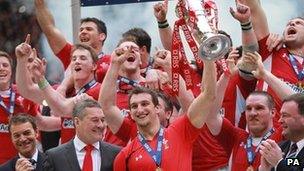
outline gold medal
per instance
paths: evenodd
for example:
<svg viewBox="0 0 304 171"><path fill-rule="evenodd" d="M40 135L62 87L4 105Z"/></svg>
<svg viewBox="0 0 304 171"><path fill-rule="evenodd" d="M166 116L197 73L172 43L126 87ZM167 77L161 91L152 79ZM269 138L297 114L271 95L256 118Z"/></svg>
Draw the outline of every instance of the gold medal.
<svg viewBox="0 0 304 171"><path fill-rule="evenodd" d="M254 167L251 165L245 170L248 171L254 171Z"/></svg>
<svg viewBox="0 0 304 171"><path fill-rule="evenodd" d="M158 168L157 166L156 171L162 171L162 170L159 166Z"/></svg>

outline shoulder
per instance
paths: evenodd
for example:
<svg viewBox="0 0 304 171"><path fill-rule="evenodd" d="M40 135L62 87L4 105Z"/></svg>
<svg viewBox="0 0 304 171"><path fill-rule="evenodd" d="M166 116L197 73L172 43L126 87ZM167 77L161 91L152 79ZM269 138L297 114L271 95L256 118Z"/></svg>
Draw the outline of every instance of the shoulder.
<svg viewBox="0 0 304 171"><path fill-rule="evenodd" d="M50 149L46 151L47 156L48 155L52 154L54 155L58 154L59 155L63 154L63 151L65 151L69 149L69 148L73 148L74 147L73 142L73 140L70 141L66 143Z"/></svg>

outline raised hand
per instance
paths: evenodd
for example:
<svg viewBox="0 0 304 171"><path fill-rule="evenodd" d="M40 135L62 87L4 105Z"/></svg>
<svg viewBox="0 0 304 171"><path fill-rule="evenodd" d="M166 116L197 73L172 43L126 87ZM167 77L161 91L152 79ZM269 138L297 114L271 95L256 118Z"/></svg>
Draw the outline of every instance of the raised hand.
<svg viewBox="0 0 304 171"><path fill-rule="evenodd" d="M166 20L166 17L168 9L168 0L164 0L164 2L160 2L154 5L154 16L156 17L157 21L162 22Z"/></svg>
<svg viewBox="0 0 304 171"><path fill-rule="evenodd" d="M250 53L252 52L248 52L244 55L244 59L245 57L247 61L255 65L256 66L256 70L253 70L252 73L253 74L255 78L260 79L264 79L265 73L266 71L262 62L262 59L258 52Z"/></svg>
<svg viewBox="0 0 304 171"><path fill-rule="evenodd" d="M36 83L43 79L44 79L46 68L46 60L44 59L40 59L37 57L35 58L34 58L33 62L30 66L29 68L32 75L34 79L34 83L35 81ZM33 56L37 56L37 53L35 49L33 49Z"/></svg>
<svg viewBox="0 0 304 171"><path fill-rule="evenodd" d="M125 47L121 48L119 47L114 50L111 55L111 63L114 64L122 65L127 59L130 53L138 53L133 50L134 47L130 46L132 47Z"/></svg>
<svg viewBox="0 0 304 171"><path fill-rule="evenodd" d="M169 69L171 69L171 52L167 50L158 50L153 57L154 57L154 60L153 67L157 69L163 69L167 71Z"/></svg>
<svg viewBox="0 0 304 171"><path fill-rule="evenodd" d="M239 54L237 49L233 48L231 52L229 54L228 59L227 57L226 62L228 66L229 72L230 70L231 75L233 75L238 72L238 69L236 65L236 62L239 57Z"/></svg>
<svg viewBox="0 0 304 171"><path fill-rule="evenodd" d="M251 11L250 13L250 8L248 6L238 3L237 2L236 11L231 7L230 8L230 12L233 17L234 18L240 22L241 23L245 23L249 21L250 21Z"/></svg>
<svg viewBox="0 0 304 171"><path fill-rule="evenodd" d="M24 42L20 44L16 47L15 52L17 58L28 58L32 52L32 49L30 45L30 34L27 34L25 41L26 42Z"/></svg>
<svg viewBox="0 0 304 171"><path fill-rule="evenodd" d="M279 50L283 45L284 41L283 37L278 34L272 33L270 33L269 37L268 37L266 42L267 48L269 52L272 52L274 48L277 50Z"/></svg>

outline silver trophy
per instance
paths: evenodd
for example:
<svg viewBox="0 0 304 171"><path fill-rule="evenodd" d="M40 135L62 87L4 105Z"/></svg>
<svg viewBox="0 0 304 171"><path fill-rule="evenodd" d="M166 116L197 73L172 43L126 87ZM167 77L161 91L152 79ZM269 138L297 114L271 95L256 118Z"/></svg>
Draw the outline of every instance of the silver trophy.
<svg viewBox="0 0 304 171"><path fill-rule="evenodd" d="M188 8L194 12L196 16L197 20L196 24L192 29L192 31L193 35L199 46L199 49L198 56L203 59L212 60L216 60L222 57L229 52L229 50L231 46L231 42L229 38L225 35L223 34L219 34L217 28L217 18L215 15L213 19L212 18L208 20L206 14L206 8L205 10L203 6L201 0L185 0L188 4Z"/></svg>

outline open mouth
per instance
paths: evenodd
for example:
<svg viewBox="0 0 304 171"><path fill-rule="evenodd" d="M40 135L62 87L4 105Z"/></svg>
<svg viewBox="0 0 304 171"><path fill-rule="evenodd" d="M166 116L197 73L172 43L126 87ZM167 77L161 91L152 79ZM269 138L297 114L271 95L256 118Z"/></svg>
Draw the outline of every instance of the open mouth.
<svg viewBox="0 0 304 171"><path fill-rule="evenodd" d="M290 28L287 33L287 35L293 35L297 33L295 29L294 28Z"/></svg>
<svg viewBox="0 0 304 171"><path fill-rule="evenodd" d="M77 72L81 71L81 67L77 66L76 66L74 70Z"/></svg>
<svg viewBox="0 0 304 171"><path fill-rule="evenodd" d="M132 57L128 57L127 60L129 62L134 62L135 61L135 57L131 56Z"/></svg>
<svg viewBox="0 0 304 171"><path fill-rule="evenodd" d="M88 42L90 39L86 37L81 37L80 40L82 42Z"/></svg>

